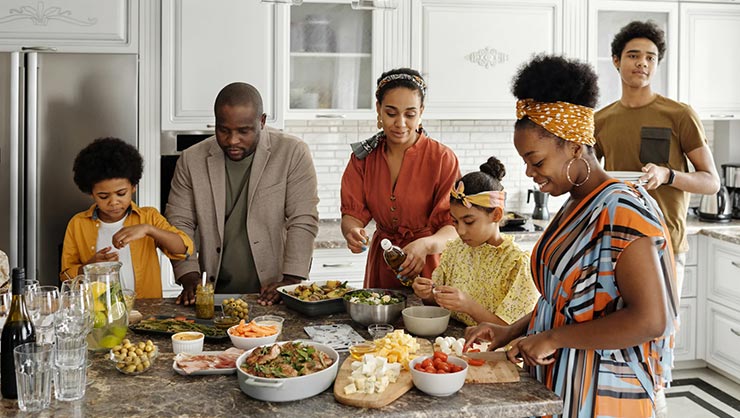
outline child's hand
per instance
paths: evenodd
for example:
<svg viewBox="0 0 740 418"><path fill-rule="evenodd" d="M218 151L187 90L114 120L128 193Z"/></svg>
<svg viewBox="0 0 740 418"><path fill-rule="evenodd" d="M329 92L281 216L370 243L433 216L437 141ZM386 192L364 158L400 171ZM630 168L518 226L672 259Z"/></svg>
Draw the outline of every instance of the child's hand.
<svg viewBox="0 0 740 418"><path fill-rule="evenodd" d="M453 287L447 286L440 286L435 289L436 290L433 295L435 300L438 305L447 309L454 311L467 313L472 305L470 298L467 294Z"/></svg>
<svg viewBox="0 0 740 418"><path fill-rule="evenodd" d="M112 236L112 244L118 249L122 248L130 242L143 238L149 235L152 226L148 224L141 224L137 225L129 226L121 229Z"/></svg>
<svg viewBox="0 0 740 418"><path fill-rule="evenodd" d="M118 252L112 251L112 247L108 246L100 250L93 255L85 264L85 265L93 263L101 262L118 261Z"/></svg>
<svg viewBox="0 0 740 418"><path fill-rule="evenodd" d="M424 299L431 299L433 296L433 292L434 282L430 279L419 276L415 278L412 287L415 293L419 298Z"/></svg>

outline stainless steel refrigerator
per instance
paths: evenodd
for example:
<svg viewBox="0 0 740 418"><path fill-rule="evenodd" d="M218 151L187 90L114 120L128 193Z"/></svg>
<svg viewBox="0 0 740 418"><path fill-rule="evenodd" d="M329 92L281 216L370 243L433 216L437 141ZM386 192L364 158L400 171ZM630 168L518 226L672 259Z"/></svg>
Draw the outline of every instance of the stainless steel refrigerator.
<svg viewBox="0 0 740 418"><path fill-rule="evenodd" d="M42 284L58 284L61 248L67 223L74 214L87 208L92 202L91 197L80 192L73 181L73 161L79 150L98 137L118 137L137 147L138 65L137 56L132 54L78 54L32 51L0 53L0 249L8 253L11 267L21 266L26 268L27 276L38 279Z"/></svg>

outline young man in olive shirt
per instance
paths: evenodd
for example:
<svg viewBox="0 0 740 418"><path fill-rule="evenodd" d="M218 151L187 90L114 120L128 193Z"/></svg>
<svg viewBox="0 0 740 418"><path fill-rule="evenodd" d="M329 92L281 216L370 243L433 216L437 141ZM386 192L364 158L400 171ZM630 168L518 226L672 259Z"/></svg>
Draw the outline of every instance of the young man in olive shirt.
<svg viewBox="0 0 740 418"><path fill-rule="evenodd" d="M663 212L670 234L676 261L677 293L680 298L685 259L688 248L686 233L686 218L690 193L711 194L718 192L720 182L701 122L697 115L689 105L671 100L652 91L651 81L665 52L664 32L653 21L643 22L635 21L622 28L611 43L613 63L621 78L622 94L620 100L605 107L595 114L596 153L598 157L604 157L605 169L611 171L643 171L641 179L646 182L645 187L656 200ZM689 162L693 165L695 172L689 172Z"/></svg>

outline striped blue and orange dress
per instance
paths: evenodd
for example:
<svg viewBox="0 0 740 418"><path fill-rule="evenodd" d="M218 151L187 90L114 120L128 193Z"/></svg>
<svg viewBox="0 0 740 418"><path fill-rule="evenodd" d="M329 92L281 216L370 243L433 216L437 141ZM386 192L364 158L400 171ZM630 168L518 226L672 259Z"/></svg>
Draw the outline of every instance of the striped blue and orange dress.
<svg viewBox="0 0 740 418"><path fill-rule="evenodd" d="M530 373L561 397L564 402L563 417L653 417L654 388L658 385L666 386L671 380L673 338L678 319L674 275L673 256L662 215L656 203L642 187L610 179L599 186L566 215L562 208L544 232L533 251L531 259L532 276L541 294L529 323L528 335L571 324L585 322L602 317L622 308L624 303L617 284L615 272L621 252L636 239L649 236L658 250L666 290L667 310L674 320L669 322L662 337L637 346L614 350L585 350L566 348L558 350L551 365L530 367Z"/></svg>

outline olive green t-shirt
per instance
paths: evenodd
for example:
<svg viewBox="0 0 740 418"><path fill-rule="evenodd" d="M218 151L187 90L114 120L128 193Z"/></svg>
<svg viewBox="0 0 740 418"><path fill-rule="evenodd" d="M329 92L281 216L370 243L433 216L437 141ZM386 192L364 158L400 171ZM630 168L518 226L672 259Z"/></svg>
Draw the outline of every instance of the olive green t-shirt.
<svg viewBox="0 0 740 418"><path fill-rule="evenodd" d="M618 100L595 113L595 150L598 158L604 157L606 171L640 171L643 166L649 162L681 172L689 171L688 160L686 154L707 144L706 136L700 119L690 106L661 96L657 94L655 99L647 105L636 108L628 108ZM690 195L667 184L648 192L656 200L664 215L675 253L683 253L688 251L688 242L686 238L686 218Z"/></svg>
<svg viewBox="0 0 740 418"><path fill-rule="evenodd" d="M249 241L249 236L246 226L248 210L248 188L253 158L253 154L240 161L233 161L227 158L225 166L226 172L226 192L224 237L223 241L221 263L218 280L216 284L216 293L258 293L261 287Z"/></svg>

